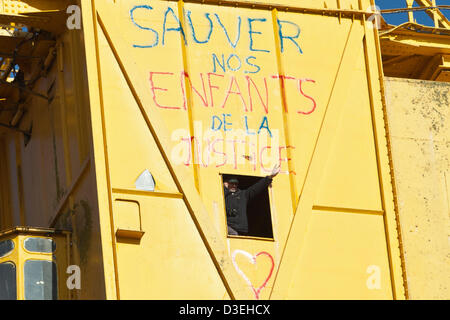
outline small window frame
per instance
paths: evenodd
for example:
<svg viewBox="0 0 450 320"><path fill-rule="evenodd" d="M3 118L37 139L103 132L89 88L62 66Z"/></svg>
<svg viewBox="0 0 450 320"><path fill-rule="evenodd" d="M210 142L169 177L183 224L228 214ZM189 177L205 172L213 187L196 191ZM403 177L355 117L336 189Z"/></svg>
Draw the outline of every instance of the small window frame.
<svg viewBox="0 0 450 320"><path fill-rule="evenodd" d="M47 237L31 236L26 236L22 241L22 247L25 252L30 254L37 255L35 254L42 255L54 255L57 251L58 249L55 241L51 238ZM25 244L26 240L31 239L36 238L50 240L52 241L52 248L54 247L53 251L51 252L50 252L30 251L30 250L26 248Z"/></svg>
<svg viewBox="0 0 450 320"><path fill-rule="evenodd" d="M272 204L272 200L269 192L267 196L268 204L267 202L268 207L268 211L269 215L268 216L270 219L269 224L270 222L271 237L267 237L254 235L232 235L228 234L228 225L226 211L225 195L223 190L224 178L228 176L232 176L256 179L264 178L264 176L244 175L243 174L227 173L221 172L223 173L219 173L220 180L221 184L223 209L224 214L225 236L226 238L235 239L240 239L257 240L262 241L275 242L275 235L273 227L273 219L271 206ZM250 222L249 227L250 229Z"/></svg>

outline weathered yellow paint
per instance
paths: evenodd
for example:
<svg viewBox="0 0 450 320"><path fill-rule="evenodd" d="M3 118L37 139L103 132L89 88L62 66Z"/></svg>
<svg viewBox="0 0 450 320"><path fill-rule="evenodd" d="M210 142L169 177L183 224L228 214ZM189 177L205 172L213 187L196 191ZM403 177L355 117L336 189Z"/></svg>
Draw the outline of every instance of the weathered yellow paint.
<svg viewBox="0 0 450 320"><path fill-rule="evenodd" d="M414 299L448 299L450 295L450 280L448 276L449 250L450 178L450 136L449 125L450 113L449 109L450 85L446 83L390 78L386 78L385 83L389 129L391 133L391 144L402 233L402 245L404 252L409 298Z"/></svg>
<svg viewBox="0 0 450 320"><path fill-rule="evenodd" d="M0 160L0 180L11 186L10 193L0 188L1 228L10 227L23 220L28 225L72 230L73 245L69 250L74 264L81 265L82 289L71 291L71 299L299 299L303 298L370 299L405 299L387 136L380 45L367 10L373 1L364 0L299 2L288 0L257 2L213 1L81 0L83 30L65 30L61 24L59 34L41 51L56 52L53 63L32 89L50 99L29 95L18 129L33 130L26 147L22 132L0 131ZM269 191L273 238L227 236L222 179L223 174L267 176L276 163L282 166ZM147 169L157 183L154 191L136 190L136 179ZM26 1L33 11L64 9L48 2ZM0 16L36 24L43 22L16 15ZM22 67L27 75L34 73L38 63ZM16 94L5 90L9 101ZM3 113L4 120L15 115Z"/></svg>
<svg viewBox="0 0 450 320"><path fill-rule="evenodd" d="M209 287L199 286L218 293L198 291L198 297L222 298L225 290L234 297L267 298L313 296L313 288L295 286L287 290L302 271L296 268L300 244L309 239L305 229L313 220L306 219L314 206L347 213L355 218L375 211L380 217L373 231L353 235L361 245L377 243L379 252L368 252L380 266L383 288L374 295L363 281L354 287L334 285L348 293L340 297L374 298L401 298L402 293L398 251L390 254L391 246L385 242L395 241L395 228L388 234L386 229L394 218L393 206L384 204L383 199L392 199L389 176L386 149L376 152L373 120L382 128L381 96L358 89L368 81L367 69L378 72L374 41L367 44L370 60L361 46L366 30L363 24L347 19L338 20L320 16L223 7L218 12L228 28L240 17L251 16L269 22L278 19L291 21L302 28L302 48L314 48L316 54L299 54L299 49L284 39L284 46L292 45L276 58L261 51L251 51L262 70L252 78L256 87L245 76L254 76L243 69L221 75L220 54L247 57L249 46L275 52L281 48L277 45L278 27L269 23L261 24L258 30L264 36L251 44L243 31L235 48L227 49L227 34L214 31L214 36L208 37L208 23L202 24L198 18L216 10L215 6L190 3L153 1L150 9L145 1L108 3L98 0L95 8L96 14L98 50L97 54L102 104L105 154L108 173L106 179L113 190L132 189L136 178L147 168L153 175L159 192L170 194L182 193L188 209L183 215L183 201L176 201L180 207L172 207L170 198L127 194L127 200L137 202L141 211L143 238L123 244L123 239L114 246L120 298L147 297L192 297L189 281L177 285L166 278L178 279L176 268L165 277L147 274L152 291L140 291L130 277L134 265L132 256L159 256L151 242L162 244L165 259L152 259L139 265L145 270L156 267L164 261L165 270L196 261L204 266L209 257L216 261L204 274L213 277ZM202 141L202 131L211 128L211 119L229 113L227 120L237 129L243 129L242 119L246 114L249 128L258 128L265 114L264 101L254 93L251 111L248 98L235 93L246 87L263 92L265 83L268 87L270 103L267 115L271 128L288 151L290 160L281 163L292 173L277 177L270 192L274 225L274 241L251 239L226 238L223 201L219 173L263 175L270 171L270 163L230 163L218 167L205 163L205 146L185 144L181 160L174 158L174 146L180 154L180 129ZM190 211L194 223L191 227L185 222L178 227L191 232L175 232L185 239L181 247L166 238L173 228L146 226L145 209L151 202L153 207L161 209L146 213L161 223L170 212L177 211L184 216L195 206L206 206L207 217L196 210ZM185 26L187 18L195 22L197 39L208 39L207 44L196 43L186 27L186 39L178 32L166 32L166 44L147 48L132 46L155 42L155 33L144 32L136 26L151 25L157 30L160 44L165 15L172 17L167 28L179 28L174 19L181 11L180 6L192 13L180 23ZM334 32L332 39L316 35L307 26L320 24ZM342 266L365 273L368 266L364 260L344 261ZM304 79L302 90L308 89L308 98L300 94L291 78ZM121 229L118 209L113 216L113 236ZM191 261L186 257L184 245L200 250ZM325 57L318 54L322 47L340 54ZM208 235L196 240L190 238L194 225L201 234ZM123 195L113 191L110 199L111 207ZM344 240L340 250L353 250ZM196 204L195 192L198 187L201 203ZM216 71L212 67L212 54L216 54ZM185 164L186 156L199 162ZM149 52L156 57L165 56L163 60L149 58ZM227 87L236 94L227 98ZM300 212L298 221L293 221L295 211ZM295 201L291 201L291 195L281 190L291 190ZM230 31L230 42L238 36ZM201 250L200 239L207 247ZM368 32L367 36L370 40L375 35ZM322 243L313 243L313 250ZM220 277L226 286L219 285ZM239 69L237 65L231 65L231 69ZM210 92L202 89L209 85Z"/></svg>

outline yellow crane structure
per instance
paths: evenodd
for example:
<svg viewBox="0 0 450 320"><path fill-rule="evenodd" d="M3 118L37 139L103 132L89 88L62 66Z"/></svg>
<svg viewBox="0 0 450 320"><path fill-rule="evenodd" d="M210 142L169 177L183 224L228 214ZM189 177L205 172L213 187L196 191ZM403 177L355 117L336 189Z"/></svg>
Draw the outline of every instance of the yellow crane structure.
<svg viewBox="0 0 450 320"><path fill-rule="evenodd" d="M0 0L0 299L449 299L450 160L450 23L434 0L406 1L406 8L377 11L375 0L219 0ZM230 176L237 177L244 188L271 174L274 165L282 170L264 193L248 207L248 235L228 234L223 182ZM409 21L396 27L385 22L380 13L408 11ZM414 19L415 10L426 10L435 26L419 25Z"/></svg>

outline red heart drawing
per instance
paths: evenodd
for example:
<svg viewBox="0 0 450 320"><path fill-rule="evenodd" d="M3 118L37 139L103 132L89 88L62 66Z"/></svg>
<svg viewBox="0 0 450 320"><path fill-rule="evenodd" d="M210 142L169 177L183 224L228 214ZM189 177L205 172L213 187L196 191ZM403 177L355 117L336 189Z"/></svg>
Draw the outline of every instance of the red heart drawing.
<svg viewBox="0 0 450 320"><path fill-rule="evenodd" d="M274 267L275 265L273 257L268 253L263 251L256 254L257 255L253 255L243 250L238 250L240 249L233 251L232 258L232 262L237 271L249 285L252 289L255 295L256 299L260 300L259 299L260 293L262 289L266 286L273 272ZM239 267L236 262L236 258L235 260L237 254L240 254L248 258L252 264L256 264L256 258L261 255L264 255L270 258L272 265L269 273L262 285L257 288L254 287L254 286L245 274Z"/></svg>

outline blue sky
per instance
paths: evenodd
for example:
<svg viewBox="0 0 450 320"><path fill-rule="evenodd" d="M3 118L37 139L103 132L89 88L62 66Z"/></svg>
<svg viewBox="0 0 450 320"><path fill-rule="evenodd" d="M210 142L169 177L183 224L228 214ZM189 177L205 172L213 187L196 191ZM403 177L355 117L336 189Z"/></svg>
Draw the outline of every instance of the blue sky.
<svg viewBox="0 0 450 320"><path fill-rule="evenodd" d="M406 0L375 0L376 4L382 9L406 8ZM384 14L383 17L389 24L396 25L403 23L408 21L408 16L407 12L403 12L405 13ZM430 26L434 26L433 20L423 11L419 12L414 12L414 16L418 23ZM450 0L436 0L436 5L450 5ZM442 10L448 19L450 19L450 10ZM417 4L414 5L417 6Z"/></svg>

